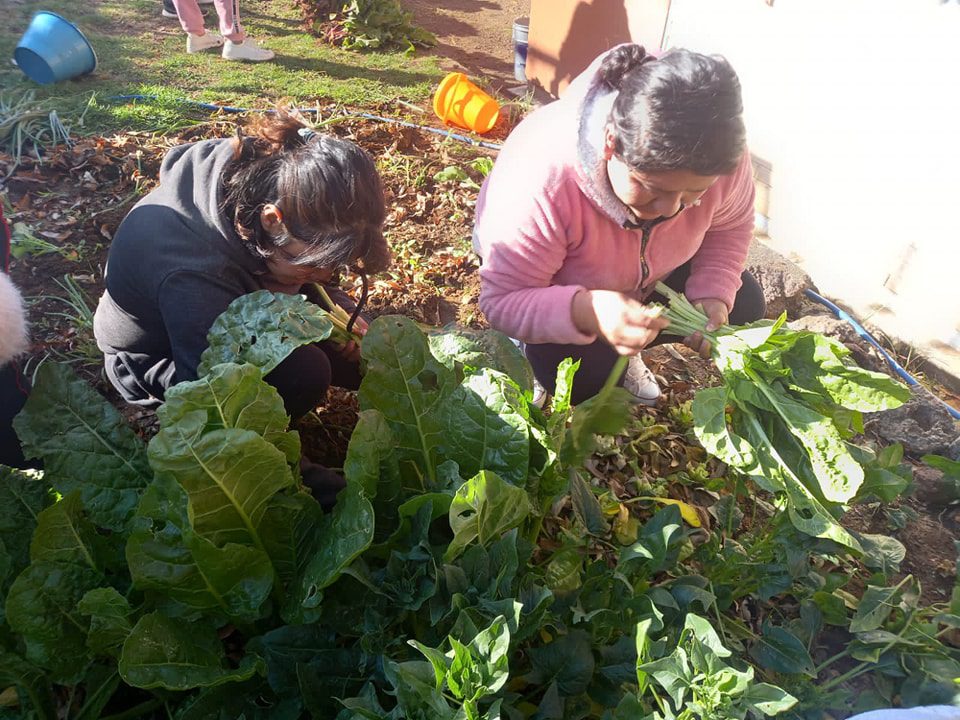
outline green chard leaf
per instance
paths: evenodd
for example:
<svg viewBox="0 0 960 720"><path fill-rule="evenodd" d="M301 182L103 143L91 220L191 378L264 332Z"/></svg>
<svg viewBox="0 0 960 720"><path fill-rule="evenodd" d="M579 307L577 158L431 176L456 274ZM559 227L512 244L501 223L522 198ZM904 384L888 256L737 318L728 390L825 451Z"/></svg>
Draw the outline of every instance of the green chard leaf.
<svg viewBox="0 0 960 720"><path fill-rule="evenodd" d="M254 431L228 428L206 432L207 411L195 410L183 416L176 425L163 428L152 440L149 447L150 462L158 476L174 478L188 493L191 524L196 533L219 546L229 542L254 545L260 549L264 547L258 529L270 499L278 491L295 486L295 481L284 454Z"/></svg>
<svg viewBox="0 0 960 720"><path fill-rule="evenodd" d="M384 416L377 410L366 410L361 412L349 442L344 468L344 475L348 483L358 484L363 490L367 497L373 499L382 494L387 501L395 500L400 492L400 484L399 471L393 451L395 444L394 436Z"/></svg>
<svg viewBox="0 0 960 720"><path fill-rule="evenodd" d="M51 686L49 680L41 669L14 653L6 650L0 650L0 682L5 686L12 685L16 687L21 709L29 708L33 714L22 717L34 717L40 720L54 720L58 718Z"/></svg>
<svg viewBox="0 0 960 720"><path fill-rule="evenodd" d="M494 473L482 471L462 485L456 494L449 510L449 518L454 537L444 556L445 561L449 562L458 556L468 544L477 541L485 546L524 521L532 510L526 492L503 481Z"/></svg>
<svg viewBox="0 0 960 720"><path fill-rule="evenodd" d="M316 553L309 559L290 594L290 605L283 614L287 622L308 622L316 620L322 598L322 590L334 582L341 574L372 542L374 529L374 510L358 484L351 484L339 494L337 503L332 512L324 516L317 532L319 537Z"/></svg>
<svg viewBox="0 0 960 720"><path fill-rule="evenodd" d="M142 616L125 642L119 662L119 671L124 681L132 686L146 689L157 688L180 691L248 680L265 669L263 660L252 652L244 656L237 668L230 668L215 629L206 624L185 622L154 613Z"/></svg>
<svg viewBox="0 0 960 720"><path fill-rule="evenodd" d="M910 399L910 389L887 374L869 371L843 362L850 357L850 352L842 343L817 333L801 332L790 348L782 354L782 360L791 370L791 381L800 387L826 397L838 406L861 412L877 412L898 407Z"/></svg>
<svg viewBox="0 0 960 720"><path fill-rule="evenodd" d="M810 677L816 677L813 661L804 643L785 628L765 624L762 634L750 648L750 656L762 667L779 673L792 674L804 674Z"/></svg>
<svg viewBox="0 0 960 720"><path fill-rule="evenodd" d="M13 422L27 456L44 459L44 479L65 495L79 488L83 504L94 524L115 531L123 531L136 506L140 494L152 477L143 443L125 423L116 409L67 366L44 363L38 373L36 383L24 408Z"/></svg>
<svg viewBox="0 0 960 720"><path fill-rule="evenodd" d="M532 669L524 679L530 683L545 687L556 681L560 696L571 697L585 692L594 675L595 665L590 636L582 630L575 630L542 647L532 647L529 651Z"/></svg>
<svg viewBox="0 0 960 720"><path fill-rule="evenodd" d="M295 465L300 462L301 451L298 433L287 431L289 421L282 399L274 387L263 381L261 372L256 366L225 363L214 367L203 377L196 381L180 383L167 391L164 404L156 411L162 428L173 427L185 417L195 411L202 410L208 414L204 432L228 428L254 431L283 452L289 464Z"/></svg>
<svg viewBox="0 0 960 720"><path fill-rule="evenodd" d="M116 657L132 628L131 618L133 611L125 597L112 587L94 589L84 594L77 606L79 613L90 618L90 624L87 645L93 655Z"/></svg>
<svg viewBox="0 0 960 720"><path fill-rule="evenodd" d="M850 622L849 629L850 633L861 633L881 628L896 605L894 601L900 593L903 585L912 580L912 576L908 576L895 587L883 587L868 585Z"/></svg>
<svg viewBox="0 0 960 720"><path fill-rule="evenodd" d="M575 470L570 471L570 493L572 505L577 518L590 535L603 536L609 532L610 526L604 515L598 499L588 483Z"/></svg>
<svg viewBox="0 0 960 720"><path fill-rule="evenodd" d="M102 545L103 541L92 524L84 517L79 491L74 491L53 505L42 511L37 518L37 527L31 543L30 554L32 562L57 562L72 563L86 566L101 573L104 569L98 558L97 546Z"/></svg>
<svg viewBox="0 0 960 720"><path fill-rule="evenodd" d="M732 467L746 471L755 466L756 460L753 450L745 440L729 430L726 420L726 408L728 403L727 390L721 386L700 390L696 393L691 408L694 420L694 428L697 438L708 452Z"/></svg>
<svg viewBox="0 0 960 720"><path fill-rule="evenodd" d="M426 337L412 320L399 316L384 316L376 319L370 326L363 343L363 356L368 365L359 392L361 410L377 409L382 413L394 434L396 455L405 483L409 486L430 489L437 484L436 466L440 463L439 448L443 443L446 430L445 416L449 409L448 401L457 384L454 372L431 355Z"/></svg>
<svg viewBox="0 0 960 720"><path fill-rule="evenodd" d="M519 487L525 487L530 453L529 421L519 387L507 376L494 370L484 369L465 378L462 384L450 395L442 453L445 458L456 460L463 476L472 476L484 469L495 473L504 480Z"/></svg>
<svg viewBox="0 0 960 720"><path fill-rule="evenodd" d="M42 562L32 564L14 581L6 600L7 621L13 631L20 634L25 642L27 660L49 669L51 679L61 684L74 684L82 677L88 661L87 636L89 621L77 610L77 604L87 592L100 586L103 582L102 575L89 567L70 563Z"/></svg>
<svg viewBox="0 0 960 720"><path fill-rule="evenodd" d="M133 522L126 549L126 556L134 586L141 590L152 591L171 598L190 610L220 615L235 621L252 621L260 617L260 609L270 593L274 580L274 571L269 558L262 550L242 544L228 543L219 548L193 531L188 518L186 493L172 478L158 477L145 492Z"/></svg>
<svg viewBox="0 0 960 720"><path fill-rule="evenodd" d="M800 442L808 454L822 494L827 501L841 503L846 502L855 496L864 478L863 470L850 453L844 441L831 420L792 398L784 391L771 387L771 402L789 430Z"/></svg>
<svg viewBox="0 0 960 720"><path fill-rule="evenodd" d="M209 345L201 357L198 376L204 377L221 363L247 363L258 368L263 375L268 374L294 350L300 346L328 339L334 326L321 306L308 301L302 296L261 290L240 296L214 322L207 336Z"/></svg>
<svg viewBox="0 0 960 720"><path fill-rule="evenodd" d="M456 328L451 330L431 331L428 336L430 350L436 359L451 369L464 368L471 373L485 368L495 370L506 375L525 392L531 392L533 387L533 374L529 364L521 351L509 337L497 331L489 329L477 330Z"/></svg>
<svg viewBox="0 0 960 720"><path fill-rule="evenodd" d="M798 702L797 698L777 686L765 683L753 683L743 695L743 699L748 705L764 715L773 716L790 709Z"/></svg>
<svg viewBox="0 0 960 720"><path fill-rule="evenodd" d="M30 545L41 511L53 502L53 497L49 487L40 474L34 471L21 471L0 465L0 541L9 556L11 562L8 580L0 585L4 596L12 579L30 563Z"/></svg>

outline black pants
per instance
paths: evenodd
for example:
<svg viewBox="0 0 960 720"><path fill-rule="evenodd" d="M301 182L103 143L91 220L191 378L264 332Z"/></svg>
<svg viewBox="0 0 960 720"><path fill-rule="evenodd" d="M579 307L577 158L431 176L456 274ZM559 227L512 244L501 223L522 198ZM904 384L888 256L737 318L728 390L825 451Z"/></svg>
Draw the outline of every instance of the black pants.
<svg viewBox="0 0 960 720"><path fill-rule="evenodd" d="M299 347L264 378L275 387L283 399L286 411L294 420L304 415L322 402L331 384L348 389L358 389L361 380L359 365L341 357L332 343L325 342ZM171 358L153 357L142 354L121 352L105 356L105 368L108 379L127 402L150 408L158 407L162 403L167 389L173 385L176 369Z"/></svg>
<svg viewBox="0 0 960 720"><path fill-rule="evenodd" d="M28 386L27 381L20 371L16 363L9 363L0 369L0 464L18 468L33 467L37 466L25 461L20 444L12 425L13 420L23 407L27 399Z"/></svg>
<svg viewBox="0 0 960 720"><path fill-rule="evenodd" d="M552 394L555 389L557 367L566 357L582 361L575 377L572 393L572 402L576 404L596 395L606 381L618 357L617 351L602 338L588 345L560 344L527 344L524 350L539 383ZM764 316L766 308L762 290L753 275L745 271L742 275L742 285L736 296L729 318L729 323L739 325L759 320ZM681 293L689 275L689 263L672 272L664 283ZM681 341L678 337L660 333L650 346ZM649 300L665 304L667 299L656 293Z"/></svg>

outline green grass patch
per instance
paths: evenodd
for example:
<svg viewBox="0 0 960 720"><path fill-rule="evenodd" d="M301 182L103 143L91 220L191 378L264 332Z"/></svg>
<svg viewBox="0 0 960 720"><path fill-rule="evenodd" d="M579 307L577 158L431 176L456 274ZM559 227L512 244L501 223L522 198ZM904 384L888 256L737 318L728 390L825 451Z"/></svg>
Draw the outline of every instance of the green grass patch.
<svg viewBox="0 0 960 720"><path fill-rule="evenodd" d="M401 52L350 52L328 46L303 31L297 12L289 0L243 0L240 17L249 35L276 52L274 61L259 64L224 61L216 50L189 56L185 50L185 36L176 20L161 18L161 0L33 0L7 8L0 32L0 56L9 58L35 10L53 10L76 23L93 43L100 64L92 76L48 86L37 86L11 64L0 69L0 87L9 94L35 90L37 99L55 107L68 125L86 109L82 128L73 123L74 132L104 132L126 129L166 131L191 124L208 114L179 100L184 99L249 108L264 108L286 99L311 107L316 101L372 106L398 98L419 102L428 96L442 75L436 57L408 56ZM156 95L155 102L137 104L113 102L110 97L133 94ZM217 21L212 5L203 6L209 29L216 29Z"/></svg>

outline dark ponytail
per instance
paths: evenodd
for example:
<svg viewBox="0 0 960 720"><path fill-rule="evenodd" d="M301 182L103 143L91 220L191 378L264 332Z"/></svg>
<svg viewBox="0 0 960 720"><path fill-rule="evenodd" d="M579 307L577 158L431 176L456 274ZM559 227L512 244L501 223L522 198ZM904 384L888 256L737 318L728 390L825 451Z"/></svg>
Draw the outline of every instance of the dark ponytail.
<svg viewBox="0 0 960 720"><path fill-rule="evenodd" d="M390 264L390 253L381 230L386 213L381 181L372 158L354 143L332 136L316 134L300 119L286 112L278 111L253 125L247 135L238 138L234 158L227 166L221 179L224 210L247 249L256 256L268 259L291 240L288 236L272 237L261 225L260 214L264 205L274 202L282 212L284 225L292 236L308 244L309 249L298 257L297 263L333 268L358 264L368 273L380 272Z"/></svg>
<svg viewBox="0 0 960 720"><path fill-rule="evenodd" d="M625 45L612 50L600 65L600 78L618 92L610 117L614 138L614 152L632 168L642 171L686 170L701 175L730 174L738 166L746 147L739 79L730 64L721 56L709 56L682 49L670 50L659 58L651 58L639 45Z"/></svg>

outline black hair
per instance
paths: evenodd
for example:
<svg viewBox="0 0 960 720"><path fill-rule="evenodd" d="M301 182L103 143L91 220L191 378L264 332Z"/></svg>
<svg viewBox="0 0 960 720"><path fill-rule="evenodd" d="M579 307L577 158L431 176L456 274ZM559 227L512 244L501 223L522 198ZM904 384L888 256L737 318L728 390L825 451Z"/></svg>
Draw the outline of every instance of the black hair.
<svg viewBox="0 0 960 720"><path fill-rule="evenodd" d="M737 167L746 148L739 79L728 61L720 56L709 56L682 49L674 49L657 58L647 54L642 46L633 44L617 47L601 62L600 77L611 88L618 91L610 117L614 138L614 152L632 168L642 171L686 170L701 175L729 174Z"/></svg>
<svg viewBox="0 0 960 720"><path fill-rule="evenodd" d="M234 159L226 167L222 177L223 207L245 247L257 257L269 258L294 238L307 244L309 249L299 255L295 263L334 269L347 266L357 266L370 273L382 271L390 264L390 254L382 232L386 211L381 181L372 158L354 143L332 136L313 133L300 119L286 112L279 111L262 119L248 136L238 137ZM278 206L288 233L273 238L262 226L260 216L263 207L270 202Z"/></svg>

